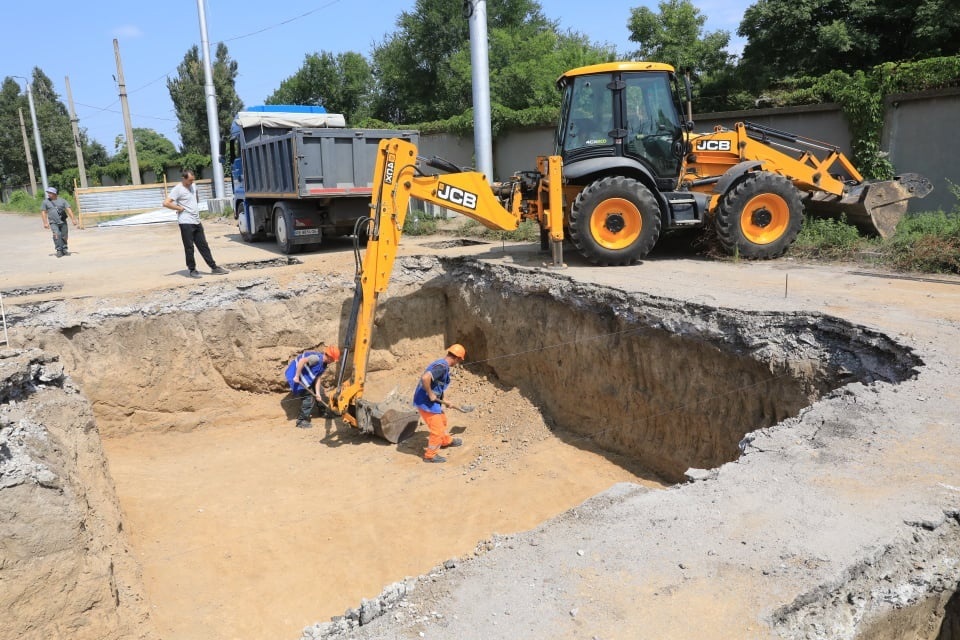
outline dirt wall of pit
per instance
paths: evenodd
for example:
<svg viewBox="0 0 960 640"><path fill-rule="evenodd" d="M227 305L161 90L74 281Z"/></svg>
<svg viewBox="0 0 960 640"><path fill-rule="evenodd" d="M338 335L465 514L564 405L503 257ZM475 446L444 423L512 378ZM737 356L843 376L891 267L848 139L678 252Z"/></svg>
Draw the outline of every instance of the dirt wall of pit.
<svg viewBox="0 0 960 640"><path fill-rule="evenodd" d="M800 314L744 314L572 283L562 276L454 260L409 258L399 261L390 290L378 303L368 371L389 370L413 354L442 351L453 340L468 346L468 367L522 391L554 425L633 458L670 481L680 481L688 468L712 468L735 458L744 435L794 416L819 397L850 382L899 381L911 375L919 359L880 334L833 319ZM162 300L142 309L107 310L106 317L64 318L59 331L40 326L32 338L38 346L60 355L104 420L104 434L152 429L191 429L226 413L245 395L284 392L283 369L295 354L331 340L343 345L350 305L345 282L316 277L284 290L263 279L241 289L210 287L202 296Z"/></svg>
<svg viewBox="0 0 960 640"><path fill-rule="evenodd" d="M33 349L0 351L0 586L0 607L4 612L0 638L13 640L59 638L99 640L151 639L139 572L123 534L120 510L89 403L79 392L55 356Z"/></svg>

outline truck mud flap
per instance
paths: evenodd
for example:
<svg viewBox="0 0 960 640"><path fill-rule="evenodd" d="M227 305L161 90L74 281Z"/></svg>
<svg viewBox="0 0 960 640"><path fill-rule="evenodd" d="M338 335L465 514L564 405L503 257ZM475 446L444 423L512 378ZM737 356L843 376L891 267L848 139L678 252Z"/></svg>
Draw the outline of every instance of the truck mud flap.
<svg viewBox="0 0 960 640"><path fill-rule="evenodd" d="M892 237L900 220L907 211L909 198L923 198L932 191L933 186L929 180L920 175L911 173L898 176L892 180L863 183L852 188L841 198L820 192L804 202L807 214L817 217L839 218L844 215L848 223L857 227L861 232L886 238Z"/></svg>
<svg viewBox="0 0 960 640"><path fill-rule="evenodd" d="M356 410L357 425L361 432L374 435L391 443L399 443L411 437L416 430L419 422L419 413L411 407L409 400L401 400L396 394L390 394L386 400L378 403L369 402L362 399L357 401Z"/></svg>

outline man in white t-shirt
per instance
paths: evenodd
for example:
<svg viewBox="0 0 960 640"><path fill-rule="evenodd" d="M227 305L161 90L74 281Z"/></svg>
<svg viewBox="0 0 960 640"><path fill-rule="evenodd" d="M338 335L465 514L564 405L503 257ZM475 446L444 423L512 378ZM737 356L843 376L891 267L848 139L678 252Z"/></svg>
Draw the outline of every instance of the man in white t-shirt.
<svg viewBox="0 0 960 640"><path fill-rule="evenodd" d="M194 185L195 175L192 171L183 171L182 176L182 182L171 189L162 206L178 212L178 220L189 276L193 278L199 278L200 274L196 269L194 250L195 246L210 269L212 274L226 274L230 272L217 265L210 251L199 216L196 188Z"/></svg>

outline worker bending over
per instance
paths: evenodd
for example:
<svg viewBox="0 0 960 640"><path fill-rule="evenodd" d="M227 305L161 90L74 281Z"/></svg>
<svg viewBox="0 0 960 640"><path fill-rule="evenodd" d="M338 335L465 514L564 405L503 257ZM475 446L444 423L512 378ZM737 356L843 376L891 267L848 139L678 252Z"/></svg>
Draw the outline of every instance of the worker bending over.
<svg viewBox="0 0 960 640"><path fill-rule="evenodd" d="M428 445L424 453L424 462L443 463L447 459L438 455L440 448L462 446L462 440L451 436L447 430L447 417L443 410L443 406L451 406L442 398L450 382L450 368L463 362L465 355L465 348L459 344L454 344L447 349L446 356L433 362L424 370L414 394L413 402L429 430Z"/></svg>
<svg viewBox="0 0 960 640"><path fill-rule="evenodd" d="M303 396L301 408L296 425L299 428L312 428L311 417L317 400L326 396L326 390L332 388L335 384L335 368L328 366L339 361L340 351L337 346L332 345L325 348L324 352L307 351L294 358L288 365L285 371L285 377L294 396ZM327 408L321 400L321 417L327 417Z"/></svg>

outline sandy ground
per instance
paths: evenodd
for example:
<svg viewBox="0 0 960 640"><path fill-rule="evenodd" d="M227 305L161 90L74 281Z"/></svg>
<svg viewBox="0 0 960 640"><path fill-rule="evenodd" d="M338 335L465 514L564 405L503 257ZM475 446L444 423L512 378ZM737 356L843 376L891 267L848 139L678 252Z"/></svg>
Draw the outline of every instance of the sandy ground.
<svg viewBox="0 0 960 640"><path fill-rule="evenodd" d="M188 432L141 433L103 439L124 514L124 525L143 573L153 624L163 638L295 638L305 626L345 611L400 577L416 575L447 559L471 554L481 539L526 530L618 482L629 481L661 486L628 459L565 443L549 431L537 409L518 395L467 372L460 372L448 398L477 407L473 413L450 412L452 431L464 439L465 446L449 451L446 465L425 465L420 458L427 439L424 427L398 447L367 439L339 422L317 419L312 430L293 429L281 394L244 394L229 415ZM70 298L123 300L154 290L198 284L186 277L176 226L167 224L130 228L71 229L70 256L57 259L37 218L0 215L4 238L19 238L5 254L0 290L62 284L60 291L7 298L7 303ZM280 258L272 244L245 245L226 221L205 224L216 261L229 268L243 262ZM297 255L304 264L204 277L213 282L267 274L282 279L306 269L352 270L353 258L349 241L337 241L327 252ZM365 395L377 399L397 384L395 372L385 379L372 374ZM405 378L412 381L437 354L427 353L406 365Z"/></svg>
<svg viewBox="0 0 960 640"><path fill-rule="evenodd" d="M277 398L250 398L233 421L185 434L144 434L105 442L133 546L141 560L155 624L165 637L192 638L292 637L303 627L376 595L385 584L422 572L450 557L467 554L491 534L523 531L616 484L644 475L623 461L560 442L536 422L536 408L518 405L514 416L471 414L455 418L468 443L440 470L420 463L414 443L407 451L357 442L351 433L329 426L300 432L276 417ZM725 466L720 481L670 493L649 508L667 521L640 515L635 544L647 554L616 588L598 567L620 552L595 540L586 551L593 565L558 567L560 575L574 573L592 597L577 607L574 596L540 611L532 637L543 637L543 620L554 621L555 637L762 637L770 600L783 603L820 583L828 583L863 555L858 547L878 548L901 535L906 511L922 513L956 503L956 495L937 487L960 485L956 463L958 399L952 386L960 356L960 279L948 277L907 279L848 266L800 264L788 259L765 263L716 263L685 256L654 257L632 268L592 268L570 252L564 275L611 287L726 308L826 313L877 329L918 350L931 368L898 399L883 391L875 457L858 454L838 471L819 469L813 481L806 468L824 455L802 437L773 433L768 448L787 461L783 479L798 486L814 481L817 494L790 507L751 504L750 490L769 491L770 476L785 467ZM0 290L62 282L62 291L19 297L17 301L136 295L145 291L187 285L176 227L71 230L71 256L57 260L38 219L3 215L0 219L5 246L0 266ZM541 600L524 601L511 586L526 580L516 552L490 564L495 576L473 571L443 583L433 605L444 608L445 628L427 630L427 637L473 637L465 629L487 629L489 637L525 637L515 628L492 627L493 593L509 594L518 606L533 609ZM271 244L243 245L230 224L206 224L215 257L222 265L280 257ZM267 270L280 280L301 269L352 270L350 247L345 242L321 252L297 256L304 264ZM543 259L533 246L486 246L458 250L508 264L537 267ZM500 422L529 428L524 455L518 456L490 424ZM282 535L267 535L248 524L251 508L261 517L284 523ZM770 581L769 566L792 567L794 562L810 571ZM482 451L504 462L478 474L470 466ZM317 585L317 566L338 567L334 580ZM829 540L834 531L859 526L842 545ZM497 391L467 379L479 398ZM401 252L423 251L421 239L410 239ZM403 533L426 528L431 533L411 539ZM725 499L725 510L701 507ZM382 478L395 489L384 494ZM378 637L404 637L385 630Z"/></svg>

